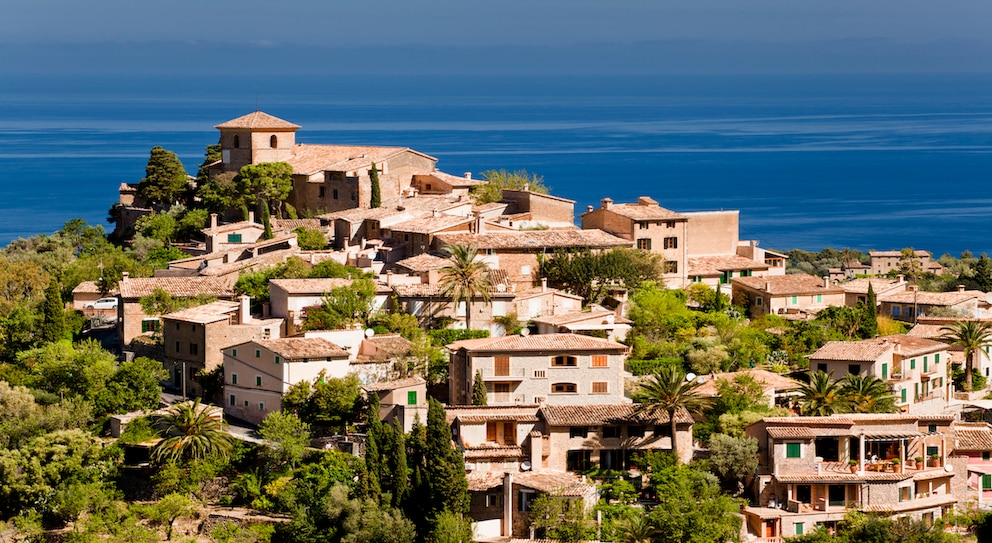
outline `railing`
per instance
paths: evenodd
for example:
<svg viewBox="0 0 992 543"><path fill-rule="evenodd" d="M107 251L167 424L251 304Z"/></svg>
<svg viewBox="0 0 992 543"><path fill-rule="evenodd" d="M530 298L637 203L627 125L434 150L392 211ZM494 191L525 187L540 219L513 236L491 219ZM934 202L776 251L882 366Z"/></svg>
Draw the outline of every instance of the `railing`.
<svg viewBox="0 0 992 543"><path fill-rule="evenodd" d="M509 370L505 371L496 372L494 368L481 368L481 373L483 378L491 380L501 377L523 378L527 377L527 368L510 368Z"/></svg>

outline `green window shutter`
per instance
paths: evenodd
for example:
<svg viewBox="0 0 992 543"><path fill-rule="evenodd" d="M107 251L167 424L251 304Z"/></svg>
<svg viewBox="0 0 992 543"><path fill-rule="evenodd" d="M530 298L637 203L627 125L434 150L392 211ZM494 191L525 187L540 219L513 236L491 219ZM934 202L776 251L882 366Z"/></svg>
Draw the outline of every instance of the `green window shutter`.
<svg viewBox="0 0 992 543"><path fill-rule="evenodd" d="M901 391L901 401L904 403L908 402L907 401L907 389L903 388Z"/></svg>
<svg viewBox="0 0 992 543"><path fill-rule="evenodd" d="M935 357L934 364L939 364L940 360L940 354L936 354L934 355Z"/></svg>
<svg viewBox="0 0 992 543"><path fill-rule="evenodd" d="M992 489L992 475L988 474L982 474L982 489L985 490Z"/></svg>
<svg viewBox="0 0 992 543"><path fill-rule="evenodd" d="M791 303L792 305L796 305L798 302L798 297L796 296L792 296L791 299Z"/></svg>
<svg viewBox="0 0 992 543"><path fill-rule="evenodd" d="M228 234L227 239L228 243L241 243L242 241L242 235L240 234Z"/></svg>
<svg viewBox="0 0 992 543"><path fill-rule="evenodd" d="M281 360L280 356L276 355L278 356L275 356L275 362L276 364L280 364Z"/></svg>
<svg viewBox="0 0 992 543"><path fill-rule="evenodd" d="M882 365L882 380L886 380L888 377L888 366L885 362Z"/></svg>
<svg viewBox="0 0 992 543"><path fill-rule="evenodd" d="M919 383L915 383L914 386L914 398L919 396Z"/></svg>
<svg viewBox="0 0 992 543"><path fill-rule="evenodd" d="M925 374L928 370L928 357L924 356L923 361L923 371Z"/></svg>
<svg viewBox="0 0 992 543"><path fill-rule="evenodd" d="M818 303L822 303L822 294L817 294L816 297L816 302Z"/></svg>
<svg viewBox="0 0 992 543"><path fill-rule="evenodd" d="M232 349L232 353L231 356L236 358L237 356L237 349Z"/></svg>
<svg viewBox="0 0 992 543"><path fill-rule="evenodd" d="M982 454L982 460L984 461L988 461L992 458L992 454L988 451L984 451Z"/></svg>
<svg viewBox="0 0 992 543"><path fill-rule="evenodd" d="M916 369L916 361L915 359L911 359L910 362L910 369Z"/></svg>
<svg viewBox="0 0 992 543"><path fill-rule="evenodd" d="M804 525L802 522L799 522L795 523L795 535L804 535Z"/></svg>
<svg viewBox="0 0 992 543"><path fill-rule="evenodd" d="M407 401L408 405L416 405L417 403L417 392L415 391L408 391L407 396Z"/></svg>
<svg viewBox="0 0 992 543"><path fill-rule="evenodd" d="M232 373L231 376L231 381L234 385L238 384L238 377L236 373Z"/></svg>
<svg viewBox="0 0 992 543"><path fill-rule="evenodd" d="M786 458L801 458L801 443L786 443Z"/></svg>
<svg viewBox="0 0 992 543"><path fill-rule="evenodd" d="M260 376L256 376L256 386L262 386L262 377Z"/></svg>

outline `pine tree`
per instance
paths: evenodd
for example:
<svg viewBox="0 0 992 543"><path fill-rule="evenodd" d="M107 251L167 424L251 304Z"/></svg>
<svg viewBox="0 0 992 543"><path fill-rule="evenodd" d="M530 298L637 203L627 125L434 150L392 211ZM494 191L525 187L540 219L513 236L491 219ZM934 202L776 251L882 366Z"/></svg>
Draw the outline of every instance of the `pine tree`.
<svg viewBox="0 0 992 543"><path fill-rule="evenodd" d="M863 326L864 337L873 338L879 334L878 325L877 304L876 295L870 282L869 283L865 305L865 322Z"/></svg>
<svg viewBox="0 0 992 543"><path fill-rule="evenodd" d="M140 181L137 191L138 196L151 204L169 205L177 201L186 194L189 188L188 175L183 165L175 153L156 145L151 151L149 160L146 166L146 176Z"/></svg>
<svg viewBox="0 0 992 543"><path fill-rule="evenodd" d="M381 191L377 165L373 162L371 166L370 174L371 190L371 195L370 208L377 208L381 207Z"/></svg>
<svg viewBox="0 0 992 543"><path fill-rule="evenodd" d="M987 255L983 253L974 266L974 278L979 289L985 292L989 292L992 291L992 260Z"/></svg>
<svg viewBox="0 0 992 543"><path fill-rule="evenodd" d="M477 370L476 374L474 377L472 397L472 405L481 406L487 405L487 389L480 370Z"/></svg>
<svg viewBox="0 0 992 543"><path fill-rule="evenodd" d="M62 300L58 282L53 277L45 293L44 318L41 334L43 342L55 342L64 338L65 334L64 304Z"/></svg>

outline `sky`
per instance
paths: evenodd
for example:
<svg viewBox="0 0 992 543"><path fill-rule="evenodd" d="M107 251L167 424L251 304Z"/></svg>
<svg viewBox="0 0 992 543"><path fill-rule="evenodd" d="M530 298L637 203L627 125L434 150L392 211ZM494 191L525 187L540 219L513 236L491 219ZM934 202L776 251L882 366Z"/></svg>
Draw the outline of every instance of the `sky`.
<svg viewBox="0 0 992 543"><path fill-rule="evenodd" d="M84 57L76 48L83 44L106 49L136 47L144 53L161 52L164 58L186 58L214 46L303 51L299 63L313 63L306 51L318 49L379 51L366 59L370 62L389 61L389 50L408 60L428 60L441 52L440 60L466 64L464 55L476 55L482 65L516 60L555 65L564 61L568 70L582 69L586 57L589 70L608 69L618 64L626 70L721 70L736 67L759 71L835 70L849 65L853 71L902 70L989 71L992 61L992 0L502 0L495 2L460 0L172 0L163 3L128 0L6 0L0 23L1 69L13 67L60 70L79 62L130 63L119 51L106 58L94 48ZM59 50L81 55L70 62L59 62Z"/></svg>

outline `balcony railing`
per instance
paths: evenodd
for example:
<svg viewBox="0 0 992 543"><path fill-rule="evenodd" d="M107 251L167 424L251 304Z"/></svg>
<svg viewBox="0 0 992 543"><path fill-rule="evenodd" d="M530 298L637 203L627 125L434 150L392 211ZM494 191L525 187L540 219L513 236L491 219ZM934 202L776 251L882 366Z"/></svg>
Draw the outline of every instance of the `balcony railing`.
<svg viewBox="0 0 992 543"><path fill-rule="evenodd" d="M528 377L527 368L510 368L504 371L497 371L493 368L481 368L481 373L484 380L489 381L512 380L520 380Z"/></svg>

